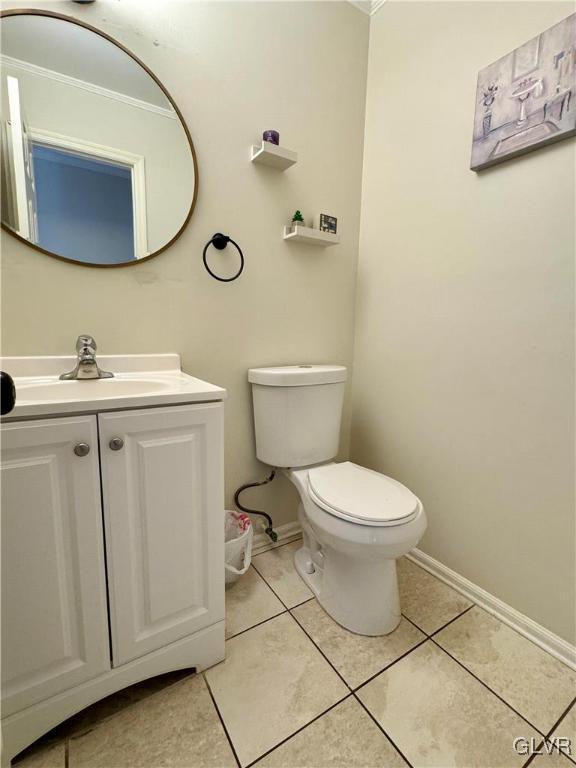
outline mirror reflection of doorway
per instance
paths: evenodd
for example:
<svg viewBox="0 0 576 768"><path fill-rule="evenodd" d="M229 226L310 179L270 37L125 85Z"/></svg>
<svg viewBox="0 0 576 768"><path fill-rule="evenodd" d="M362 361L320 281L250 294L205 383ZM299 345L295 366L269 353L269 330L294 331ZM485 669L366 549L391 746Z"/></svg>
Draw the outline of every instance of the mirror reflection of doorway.
<svg viewBox="0 0 576 768"><path fill-rule="evenodd" d="M32 141L32 147L38 246L74 259L81 252L83 261L95 263L123 263L135 258L132 183L132 167Z"/></svg>

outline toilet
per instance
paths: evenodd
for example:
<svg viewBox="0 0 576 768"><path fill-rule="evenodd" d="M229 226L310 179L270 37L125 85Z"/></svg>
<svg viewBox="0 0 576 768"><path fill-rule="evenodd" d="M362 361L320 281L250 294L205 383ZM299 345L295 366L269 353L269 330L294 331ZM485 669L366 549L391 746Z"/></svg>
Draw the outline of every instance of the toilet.
<svg viewBox="0 0 576 768"><path fill-rule="evenodd" d="M303 533L303 546L295 553L295 567L327 613L342 626L355 633L372 636L388 634L396 628L401 618L395 561L416 546L426 529L426 515L422 503L408 488L390 477L350 462L333 462L338 451L342 408L347 371L345 367L334 365L300 365L249 369L248 377L252 387L257 458L261 461L282 470L297 489L300 497L299 518Z"/></svg>

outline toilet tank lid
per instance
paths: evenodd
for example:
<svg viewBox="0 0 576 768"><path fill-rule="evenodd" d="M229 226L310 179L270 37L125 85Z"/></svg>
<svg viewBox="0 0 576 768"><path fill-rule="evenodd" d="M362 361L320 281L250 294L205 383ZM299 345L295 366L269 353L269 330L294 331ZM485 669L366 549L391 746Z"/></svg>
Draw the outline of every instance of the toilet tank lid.
<svg viewBox="0 0 576 768"><path fill-rule="evenodd" d="M345 382L347 377L347 367L336 365L295 365L291 366L284 366L257 368L248 369L248 379L250 383L272 386L302 386Z"/></svg>

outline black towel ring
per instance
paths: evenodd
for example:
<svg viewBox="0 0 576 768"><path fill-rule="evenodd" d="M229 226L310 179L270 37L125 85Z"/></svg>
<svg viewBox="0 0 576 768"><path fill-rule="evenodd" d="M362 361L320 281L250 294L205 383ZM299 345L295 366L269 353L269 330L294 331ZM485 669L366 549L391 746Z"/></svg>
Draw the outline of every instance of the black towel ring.
<svg viewBox="0 0 576 768"><path fill-rule="evenodd" d="M203 252L203 262L206 269L211 276L215 279L222 282L230 282L236 280L242 272L244 267L244 257L241 249L237 243L228 236L221 233L215 233L205 246ZM229 242L236 247L240 257L240 266L236 274L231 277L224 278L217 275L209 268L207 261L207 251L209 246L212 245L218 250L222 250L226 248Z"/></svg>

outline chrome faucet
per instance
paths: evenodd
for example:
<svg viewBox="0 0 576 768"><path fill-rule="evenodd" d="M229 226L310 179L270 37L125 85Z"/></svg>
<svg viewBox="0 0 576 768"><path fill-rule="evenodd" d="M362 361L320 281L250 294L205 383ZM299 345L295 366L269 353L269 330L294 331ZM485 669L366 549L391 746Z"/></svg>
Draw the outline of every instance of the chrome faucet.
<svg viewBox="0 0 576 768"><path fill-rule="evenodd" d="M77 340L76 345L76 350L78 354L78 359L75 368L70 372L61 374L59 378L63 380L98 379L114 377L114 373L103 371L99 368L96 359L96 352L97 346L95 340L89 335L80 335Z"/></svg>

